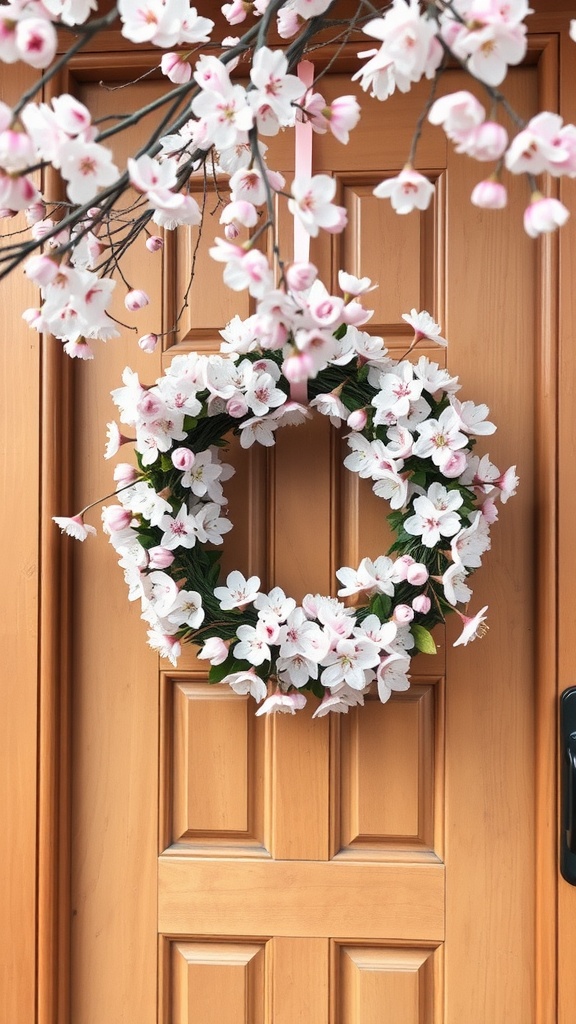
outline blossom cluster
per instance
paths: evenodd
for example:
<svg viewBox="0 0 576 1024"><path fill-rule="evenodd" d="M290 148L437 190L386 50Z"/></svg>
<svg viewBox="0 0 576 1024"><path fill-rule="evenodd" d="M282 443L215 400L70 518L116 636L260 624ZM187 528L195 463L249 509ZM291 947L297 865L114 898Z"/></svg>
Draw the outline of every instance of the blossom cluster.
<svg viewBox="0 0 576 1024"><path fill-rule="evenodd" d="M336 203L336 181L326 174L298 173L290 183L267 163L267 139L303 121L346 144L361 115L360 104L353 94L326 100L319 81L307 88L290 62L290 51L268 46L267 31L273 18L282 39L320 30L329 0L288 0L271 6L270 0L236 0L221 7L231 26L251 18L264 19L258 34L250 28L242 39L225 38L222 56L193 51L211 43L215 23L184 0L120 0L118 11L124 37L135 45L149 43L162 49L161 69L182 112L120 167L111 148L112 136L124 126L122 115L112 128L93 125L89 109L69 94L55 96L50 103L21 102L14 109L0 103L0 213L7 217L25 210L33 242L22 245L22 253L44 250L26 263L26 273L41 288L41 304L23 315L32 328L55 334L71 357L93 358L92 340L105 340L118 334L109 312L122 254L151 220L160 231L199 226L203 213L189 191L190 176L209 161L217 175L229 178L229 197L220 214L224 237L216 239L210 254L224 265L224 280L234 291L246 288L263 305L258 332L264 337L270 319L268 293L273 289L271 269L258 243L263 233L274 231L275 210L282 200L310 236L344 230L347 212ZM539 174L576 176L576 128L551 111L539 113L525 123L515 116L498 91L509 67L522 62L526 51L527 0L457 0L429 5L417 0L394 0L355 30L379 45L359 53L359 67L352 77L363 91L381 101L441 72L450 54L485 88L488 109L466 89L431 101L426 111L430 122L442 126L459 153L494 167L475 187L470 200L477 206L499 210L508 202L503 172L526 175L531 193L523 224L532 238L565 224L570 212L558 199L543 195L534 182ZM59 21L91 38L95 0L12 0L0 20L0 60L24 60L51 76ZM434 184L414 167L414 151L402 169L376 186L374 195L389 199L399 215L427 208L434 194ZM39 192L33 171L45 164L57 169L65 184L67 202L59 205ZM126 308L140 308L149 301L142 289L126 283ZM148 233L146 248L152 253L163 247L162 235ZM159 331L141 337L142 349L153 352ZM15 264L18 246L9 246L5 259ZM274 317L276 330L284 331L283 314ZM248 52L248 70L236 66Z"/></svg>
<svg viewBox="0 0 576 1024"><path fill-rule="evenodd" d="M334 350L326 354L309 383L310 409L291 400L283 351L255 345L251 321L228 324L220 355L179 354L153 386L144 388L135 372L125 369L122 386L111 393L123 424L135 432L129 439L111 422L106 457L111 458L130 440L135 444L139 469L122 462L115 470L118 504L104 508L103 521L124 570L131 600L140 600L151 646L175 664L183 642L194 641L211 665L210 678L263 702L259 712L294 711L306 702L305 690L321 698L318 715L359 705L374 682L381 700L408 686L411 650L434 651L430 629L454 611L464 625L457 644L470 642L481 630L486 608L469 618L462 609L473 596L467 581L490 546L490 528L498 516L496 501L506 502L516 491L515 467L503 473L485 456L474 454L476 439L495 432L486 406L458 399L459 380L424 355L414 362L390 358L383 341L342 320L343 299ZM307 594L300 607L277 586L266 594L259 578L232 571L223 586L219 580L219 549L231 527L222 485L233 471L218 455L232 433L239 435L241 445L273 445L277 428L302 422L312 409L349 429L345 468L372 482L373 491L387 503L395 541L388 553L338 570L338 597ZM429 313L413 310L403 317L414 330L413 346L423 338L446 345ZM80 516L56 520L63 529L82 540L89 533ZM347 274L342 283L358 291L361 283ZM352 608L343 603L350 596L361 602Z"/></svg>

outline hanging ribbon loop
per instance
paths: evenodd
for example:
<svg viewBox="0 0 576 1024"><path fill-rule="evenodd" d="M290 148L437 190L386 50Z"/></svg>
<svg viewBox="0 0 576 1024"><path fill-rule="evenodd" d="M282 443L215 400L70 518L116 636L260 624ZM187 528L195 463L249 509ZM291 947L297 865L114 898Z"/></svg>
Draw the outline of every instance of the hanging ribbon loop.
<svg viewBox="0 0 576 1024"><path fill-rule="evenodd" d="M295 124L295 177L309 178L312 174L312 127L310 121L303 119L298 119ZM294 217L294 262L308 262L310 253L310 237L303 224L298 217ZM290 400L306 405L308 401L307 380L291 383L290 390ZM301 61L297 68L298 77L308 90L312 86L314 77L314 64L309 61Z"/></svg>

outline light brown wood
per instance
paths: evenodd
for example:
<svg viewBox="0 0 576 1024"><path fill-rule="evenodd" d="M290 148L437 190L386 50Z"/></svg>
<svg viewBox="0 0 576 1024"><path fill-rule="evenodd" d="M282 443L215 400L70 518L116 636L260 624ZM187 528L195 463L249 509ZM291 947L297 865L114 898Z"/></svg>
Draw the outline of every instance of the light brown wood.
<svg viewBox="0 0 576 1024"><path fill-rule="evenodd" d="M39 578L38 515L40 384L40 344L20 320L20 311L35 302L35 292L21 274L0 287L0 315L3 335L0 351L0 428L3 441L0 469L0 513L3 525L3 584L0 602L0 648L4 663L0 679L0 693L3 712L0 721L0 800L4 825L4 851L0 885L0 1021L33 1020L35 1011L36 828L37 766L38 582ZM28 68L16 66L0 82L0 100L10 105L33 83L34 73ZM25 230L24 217L1 221L5 233Z"/></svg>
<svg viewBox="0 0 576 1024"><path fill-rule="evenodd" d="M353 937L442 940L444 927L444 870L441 864L384 864L273 860L268 862L258 860L245 862L202 859L190 866L190 862L180 856L164 856L159 863L159 929L164 934L182 934L188 931L192 922L197 933L237 935L270 933L282 936L299 935L303 937Z"/></svg>
<svg viewBox="0 0 576 1024"><path fill-rule="evenodd" d="M352 954L318 980L317 998L325 1007L331 985L344 1002L327 1012L350 1016L352 1002L369 1018L383 999L397 1017L426 1022L443 1005L441 1024L535 1021L531 977L534 969L533 902L532 716L533 660L518 640L533 628L530 571L533 450L530 439L537 336L530 308L538 288L531 242L517 235L524 199L520 183L500 221L470 210L464 223L458 212L467 201L478 169L453 157L440 134L425 130L419 164L439 181L437 205L403 236L395 220L389 245L401 246L418 306L425 298L435 314L444 310L451 368L461 372L467 396L487 401L503 428L489 450L504 465L517 455L523 479L521 495L503 511L493 564L483 569L476 600L491 588L492 632L479 652L453 650L443 642L434 669L447 682L445 735L442 684L425 682L367 720L312 722L307 715L270 721L254 748L242 702L206 687L205 674L185 655L192 674L167 677L170 728L163 730L159 822L173 821L159 860L159 932L190 953L166 974L159 1005L176 1006L179 1024L192 974L219 1015L231 1013L236 982L221 995L198 979L196 953L208 939L221 944L222 954L265 937L291 939L291 956L302 963L308 941L348 940ZM129 973L153 962L149 924L153 886L118 899L137 863L139 880L149 879L154 718L157 685L139 621L116 604L113 642L103 663L90 632L95 596L112 593L110 576L97 569L95 546L77 577L77 668L73 894L81 909L74 923L73 1024L100 1024L119 1002ZM330 591L336 564L382 551L382 507L360 487L351 511L339 495L341 446L324 421L315 420L305 429L281 433L276 449L237 482L229 512L235 525L226 561L245 570L247 538L266 585L279 583L298 598L308 590ZM340 262L338 246L359 257L377 244L372 186L409 142L404 125L414 121L415 97L400 97L379 133L366 114L357 143L360 158L323 137L316 148L316 168L336 174L341 200L354 215L344 241L335 241L335 266ZM216 345L221 281L197 264L207 303L200 338L189 328L175 350ZM399 355L408 341L393 279L377 302L378 315ZM515 73L511 84L521 105L536 104L536 72L529 70ZM276 1008L285 989L280 957L265 957L265 988L272 986ZM120 965L91 936L105 934L107 950L123 944L126 919L131 920L128 960ZM123 819L128 793L139 828L124 851ZM510 295L515 295L513 326L505 346L497 345ZM93 720L101 721L108 756L103 760L91 741ZM448 936L442 973L426 943L442 943L445 917ZM186 253L167 254L167 274L173 274L194 249L193 239ZM147 991L140 989L138 1013L150 1014L150 972ZM77 453L83 464L77 484L86 483L92 455ZM276 166L290 167L285 138L281 137ZM82 389L78 400L102 419L91 394ZM122 905L126 916L103 923L103 911ZM522 401L509 402L521 363ZM161 300L161 280L150 277L145 285ZM155 359L141 362L146 381L154 376ZM261 828L251 824L251 808L262 806ZM334 78L326 86L336 95L345 83ZM101 373L109 379L116 361L113 355ZM377 758L390 728L394 730L382 759ZM357 965L380 964L374 974ZM303 495L312 499L302 519ZM444 849L448 895L444 904ZM98 688L91 682L99 662Z"/></svg>
<svg viewBox="0 0 576 1024"><path fill-rule="evenodd" d="M574 287L574 268L576 264L576 222L573 218L565 235L559 239L559 255L560 304L558 311L559 344L560 348L559 373L557 384L559 397L559 433L560 439L559 462L560 476L558 498L558 542L558 664L557 693L576 684L576 675L570 656L575 634L572 594L576 567L576 546L574 542L574 517L572 513L576 499L576 468L574 454L576 447L576 418L574 414L574 397L576 393L576 365L574 335L574 325L576 313L576 291ZM570 1024L574 1019L576 1004L576 977L575 962L576 940L576 887L558 878L558 1024ZM576 99L567 75L560 88L560 107L567 121L576 121ZM551 848L557 837L552 810L545 819L542 813L542 827L549 840L543 847L542 856L544 863L549 863L553 855ZM576 183L572 181L561 182L561 199L573 207L576 197ZM569 66L573 56L565 38L562 42L560 58L565 66ZM551 703L555 699L550 691L548 699ZM551 736L548 742L548 749L553 748ZM543 802L543 811L551 804Z"/></svg>
<svg viewBox="0 0 576 1024"><path fill-rule="evenodd" d="M72 726L67 723L67 692L56 677L57 654L67 656L57 618L44 599L40 736L39 1024L64 1024L66 1019L67 831L72 825L70 1024L155 1023L186 1024L205 1009L188 992L222 998L219 1021L277 1024L373 1024L385 1012L400 1024L572 1024L576 997L573 951L576 941L576 890L556 878L555 693L572 684L574 444L574 223L536 247L521 235L522 183L505 214L480 214L467 204L479 167L448 154L441 132L424 131L418 165L438 179L437 207L422 218L398 219L371 198L369 181L404 162L412 97L398 97L387 106L386 124L374 132L365 121L358 162L328 137L315 138L316 167L336 174L352 228L329 246L313 243L325 279L341 263L361 274L401 249L401 270L382 280L374 308L396 353L404 350L403 302L431 308L450 337L449 366L462 374L467 397L489 402L500 429L489 450L503 466L518 456L522 487L494 532L494 549L474 589L479 605L489 593L492 632L478 647L455 652L445 642L422 684L437 700L417 730L402 700L382 709L407 737L395 733L382 759L389 775L416 742L423 775L406 768L406 790L378 776L378 728L371 722L358 749L363 723L261 722L255 731L233 703L213 701L190 651L158 684L156 660L144 648L144 627L126 603L123 581L103 540L74 552L72 619L63 625L72 642ZM5 522L12 522L11 490L25 497L30 515L13 525L4 624L7 650L18 649L18 671L2 680L10 713L0 748L8 786L4 805L10 837L9 885L3 895L1 1007L10 1022L34 1020L36 767L36 525L37 435L23 423L11 379L29 382L28 410L39 410L39 359L34 337L22 328L23 345L2 355L6 437L19 422L18 458L3 463ZM230 487L234 537L225 561L300 592L331 587L334 567L381 550L379 504L340 469L341 445L317 422L309 435L286 433L276 454L235 452L240 471ZM150 382L176 351L215 347L224 307L219 273L199 260L201 318L185 315L176 345L151 358L110 342L91 367L72 367L75 423L44 420L56 440L45 447L46 479L58 450L57 470L43 503L66 491L68 472L74 475L75 498L67 512L110 484L97 435L115 412L105 397L128 361ZM554 33L567 30L572 5L537 3L534 67L514 75L521 107L554 109L557 81L565 120L576 121L571 65L573 43L562 40L565 79L558 78ZM356 933L340 928L330 878L343 878L363 900L362 879L396 879L394 897L404 895L410 939L377 931L375 906L355 921ZM174 272L184 280L194 247L190 245L152 260L135 251L132 273L157 299L158 324L141 317L141 332L172 321ZM110 104L137 102L130 89L108 95L93 82L125 75L126 54L109 52L78 59L69 87L103 114ZM421 878L440 878L443 858L447 868L446 945L425 942L414 918ZM217 743L214 771L201 774L205 790L191 792L220 706L228 709L231 760ZM311 891L308 879L322 879L326 913L308 909L308 925L297 931L299 895ZM299 493L311 494L319 528L297 535ZM43 555L49 587L58 572L57 536L45 529ZM157 944L156 895L157 835L165 933ZM66 820L67 738L72 735L72 818ZM5 329L26 301L12 282ZM290 170L289 133L278 140L278 166ZM46 402L53 400L59 379L52 369L45 379ZM561 181L561 193L574 208L574 181ZM532 537L537 539L540 571L534 588ZM274 879L296 878L297 890L274 888ZM555 570L558 574L558 667L556 663ZM556 539L556 451L561 470ZM159 85L145 82L134 89L149 97ZM205 932L191 907L196 891ZM210 919L209 894L223 913ZM257 877L263 902L246 886ZM558 884L558 933L553 909ZM441 886L434 881L434 915ZM277 937L263 924L277 920Z"/></svg>

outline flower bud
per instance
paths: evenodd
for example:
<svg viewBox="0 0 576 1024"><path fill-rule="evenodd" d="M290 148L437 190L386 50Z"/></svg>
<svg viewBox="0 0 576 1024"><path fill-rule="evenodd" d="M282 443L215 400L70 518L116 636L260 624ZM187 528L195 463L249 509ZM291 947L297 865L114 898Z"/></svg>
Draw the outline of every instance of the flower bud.
<svg viewBox="0 0 576 1024"><path fill-rule="evenodd" d="M144 352L151 353L155 351L158 341L158 336L153 333L149 333L140 337L138 341L138 345Z"/></svg>
<svg viewBox="0 0 576 1024"><path fill-rule="evenodd" d="M407 567L406 578L407 582L414 586L422 586L428 579L429 574L427 567L422 563L415 562Z"/></svg>
<svg viewBox="0 0 576 1024"><path fill-rule="evenodd" d="M282 371L287 380L291 383L299 383L307 380L314 375L314 365L311 357L306 351L286 357L282 365Z"/></svg>
<svg viewBox="0 0 576 1024"><path fill-rule="evenodd" d="M231 416L235 418L240 418L248 413L248 406L243 397L235 397L228 400L226 404L226 412Z"/></svg>
<svg viewBox="0 0 576 1024"><path fill-rule="evenodd" d="M133 289L127 293L124 301L126 308L130 311L136 311L148 305L150 301L149 297L142 289Z"/></svg>
<svg viewBox="0 0 576 1024"><path fill-rule="evenodd" d="M27 277L36 284L42 287L52 282L59 272L59 263L45 255L37 255L29 258L25 263L24 271Z"/></svg>
<svg viewBox="0 0 576 1024"><path fill-rule="evenodd" d="M156 546L148 549L148 558L149 556L148 568L161 570L170 566L174 560L174 555L172 551L162 546Z"/></svg>
<svg viewBox="0 0 576 1024"><path fill-rule="evenodd" d="M403 555L395 561L392 578L395 583L406 581L408 568L416 562L410 555Z"/></svg>
<svg viewBox="0 0 576 1024"><path fill-rule="evenodd" d="M186 472L190 470L194 464L195 460L195 454L189 449L184 447L180 447L172 451L171 460L175 468L183 472Z"/></svg>
<svg viewBox="0 0 576 1024"><path fill-rule="evenodd" d="M405 604L399 604L394 609L392 617L393 621L398 625L405 625L411 622L414 617L414 610L409 606Z"/></svg>
<svg viewBox="0 0 576 1024"><path fill-rule="evenodd" d="M137 469L129 463L118 463L114 469L113 477L121 486L125 486L134 482L139 475Z"/></svg>
<svg viewBox="0 0 576 1024"><path fill-rule="evenodd" d="M564 225L570 215L568 209L558 200L552 197L545 197L535 191L532 196L532 202L526 209L524 215L524 228L531 238L537 238L540 234L551 232Z"/></svg>
<svg viewBox="0 0 576 1024"><path fill-rule="evenodd" d="M507 203L507 190L503 184L491 178L478 183L473 190L471 197L471 202L479 208L490 209L501 209L505 207Z"/></svg>
<svg viewBox="0 0 576 1024"><path fill-rule="evenodd" d="M130 525L133 516L131 511L120 506L109 506L103 508L102 513L103 526L106 533L117 532L125 529Z"/></svg>
<svg viewBox="0 0 576 1024"><path fill-rule="evenodd" d="M421 614L426 614L430 611L431 603L430 598L424 594L420 594L415 597L412 602L412 607L415 612Z"/></svg>
<svg viewBox="0 0 576 1024"><path fill-rule="evenodd" d="M223 663L228 656L228 646L221 638L215 637L208 637L205 641L197 657L201 659L209 660L212 665L218 665Z"/></svg>
<svg viewBox="0 0 576 1024"><path fill-rule="evenodd" d="M460 476L465 470L467 462L465 453L462 451L453 451L448 459L442 468L442 472L445 477L454 479Z"/></svg>
<svg viewBox="0 0 576 1024"><path fill-rule="evenodd" d="M164 241L161 237L156 235L152 235L146 239L146 247L150 252L154 252L158 251L162 249L164 245Z"/></svg>
<svg viewBox="0 0 576 1024"><path fill-rule="evenodd" d="M363 409L357 409L348 415L347 426L354 431L362 431L366 425L367 421L367 412Z"/></svg>
<svg viewBox="0 0 576 1024"><path fill-rule="evenodd" d="M41 201L37 201L28 208L25 215L28 226L31 226L41 220L44 219L46 212L45 204Z"/></svg>
<svg viewBox="0 0 576 1024"><path fill-rule="evenodd" d="M295 291L304 291L310 288L317 276L318 272L317 268L311 263L307 262L295 262L286 269L285 274L286 282L289 288Z"/></svg>
<svg viewBox="0 0 576 1024"><path fill-rule="evenodd" d="M169 80L175 84L183 84L191 80L192 70L190 63L184 60L176 52L170 52L163 55L161 61L161 68L162 72Z"/></svg>
<svg viewBox="0 0 576 1024"><path fill-rule="evenodd" d="M235 241L239 236L240 232L236 224L232 223L226 225L224 229L224 233L227 240L231 241Z"/></svg>

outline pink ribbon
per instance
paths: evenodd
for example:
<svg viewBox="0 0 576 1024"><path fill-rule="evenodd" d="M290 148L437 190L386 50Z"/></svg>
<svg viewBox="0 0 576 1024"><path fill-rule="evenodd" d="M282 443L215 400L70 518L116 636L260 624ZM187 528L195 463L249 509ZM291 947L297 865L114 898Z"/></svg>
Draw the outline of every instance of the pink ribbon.
<svg viewBox="0 0 576 1024"><path fill-rule="evenodd" d="M295 177L312 177L312 127L310 121L297 119L295 123ZM310 237L300 219L294 216L294 262L308 262L310 251ZM291 383L290 390L290 399L295 402L306 405L308 401L308 393L307 380ZM297 68L298 77L308 90L312 85L314 77L314 64L309 61L301 61Z"/></svg>

